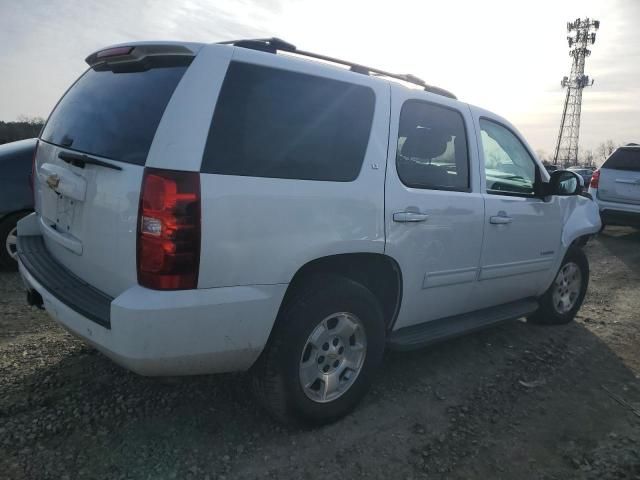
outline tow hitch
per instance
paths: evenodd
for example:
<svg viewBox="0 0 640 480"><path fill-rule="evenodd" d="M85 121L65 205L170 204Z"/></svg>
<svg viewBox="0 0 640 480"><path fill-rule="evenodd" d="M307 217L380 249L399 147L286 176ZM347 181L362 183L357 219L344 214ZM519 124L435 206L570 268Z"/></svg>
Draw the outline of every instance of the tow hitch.
<svg viewBox="0 0 640 480"><path fill-rule="evenodd" d="M27 291L27 303L30 305L38 307L40 309L44 309L42 296L36 290L30 289L28 290Z"/></svg>

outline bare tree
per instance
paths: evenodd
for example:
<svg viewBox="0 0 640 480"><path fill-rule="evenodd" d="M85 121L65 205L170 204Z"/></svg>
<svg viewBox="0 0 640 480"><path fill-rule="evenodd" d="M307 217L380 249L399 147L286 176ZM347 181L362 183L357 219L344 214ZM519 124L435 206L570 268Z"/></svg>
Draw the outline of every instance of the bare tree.
<svg viewBox="0 0 640 480"><path fill-rule="evenodd" d="M606 141L599 144L596 151L599 157L604 160L612 154L616 149L617 145L610 139Z"/></svg>
<svg viewBox="0 0 640 480"><path fill-rule="evenodd" d="M45 122L44 118L37 116L30 116L22 114L17 117L17 122L20 123L25 123L31 125L41 125Z"/></svg>
<svg viewBox="0 0 640 480"><path fill-rule="evenodd" d="M587 149L582 152L580 156L580 163L585 166L595 166L595 161L596 159L593 150L589 149Z"/></svg>
<svg viewBox="0 0 640 480"><path fill-rule="evenodd" d="M0 121L0 144L11 142L23 139L37 137L44 123L44 119L40 117L29 117L25 115L20 115L17 122L6 122Z"/></svg>

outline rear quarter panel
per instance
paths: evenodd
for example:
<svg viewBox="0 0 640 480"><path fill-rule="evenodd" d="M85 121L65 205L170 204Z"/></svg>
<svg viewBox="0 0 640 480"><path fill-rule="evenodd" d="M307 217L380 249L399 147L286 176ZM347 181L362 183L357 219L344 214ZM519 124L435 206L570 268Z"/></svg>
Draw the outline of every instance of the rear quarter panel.
<svg viewBox="0 0 640 480"><path fill-rule="evenodd" d="M270 55L236 47L232 59L365 85L373 89L376 97L374 118L365 157L358 178L352 182L335 182L248 177L212 174L201 174L202 205L202 242L199 281L200 288L242 285L288 283L301 266L312 260L329 255L356 252L384 253L384 187L390 104L389 83L339 69L331 70L321 64L278 55ZM218 83L211 88L220 88ZM212 58L213 63L220 62Z"/></svg>

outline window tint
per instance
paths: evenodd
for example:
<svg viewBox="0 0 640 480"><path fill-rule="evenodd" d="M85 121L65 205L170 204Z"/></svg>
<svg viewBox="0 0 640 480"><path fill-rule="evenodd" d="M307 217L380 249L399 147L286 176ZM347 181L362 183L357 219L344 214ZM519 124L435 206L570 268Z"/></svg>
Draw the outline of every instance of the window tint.
<svg viewBox="0 0 640 480"><path fill-rule="evenodd" d="M496 123L482 118L480 122L482 143L485 163L486 188L488 193L501 194L526 194L533 195L536 178L536 163L518 138L508 129Z"/></svg>
<svg viewBox="0 0 640 480"><path fill-rule="evenodd" d="M144 165L153 138L166 106L187 67L186 65L154 68L144 71L115 71L89 69L73 86L60 101L48 120L41 137L45 141L79 151L133 164Z"/></svg>
<svg viewBox="0 0 640 480"><path fill-rule="evenodd" d="M372 89L343 82L282 70L232 61L222 87L207 140L202 167L202 172L230 175L330 181L352 181L358 176L366 150L373 117L375 98Z"/></svg>
<svg viewBox="0 0 640 480"><path fill-rule="evenodd" d="M640 148L619 148L609 157L603 165L602 168L633 171L640 171Z"/></svg>
<svg viewBox="0 0 640 480"><path fill-rule="evenodd" d="M469 190L469 176L467 142L463 118L458 112L447 108L419 101L406 101L402 108L400 117L396 161L398 175L405 185L415 188L457 190Z"/></svg>

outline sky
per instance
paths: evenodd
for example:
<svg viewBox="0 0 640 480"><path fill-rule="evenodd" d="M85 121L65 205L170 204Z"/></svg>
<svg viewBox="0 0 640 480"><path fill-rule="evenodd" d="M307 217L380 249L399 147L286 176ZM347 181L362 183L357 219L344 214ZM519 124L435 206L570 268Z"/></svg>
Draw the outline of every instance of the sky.
<svg viewBox="0 0 640 480"><path fill-rule="evenodd" d="M85 56L110 44L139 40L178 40L210 42L241 38L279 37L304 49L400 73L411 73L431 84L451 90L462 101L483 107L509 119L522 132L534 149L553 153L565 97L559 81L570 69L565 23L581 16L601 20L601 26L584 71L596 82L584 92L580 136L581 150L592 149L609 138L617 144L640 140L640 0L485 0L481 1L327 0L0 0L0 120L11 121L22 115L46 117L68 86L86 69Z"/></svg>

